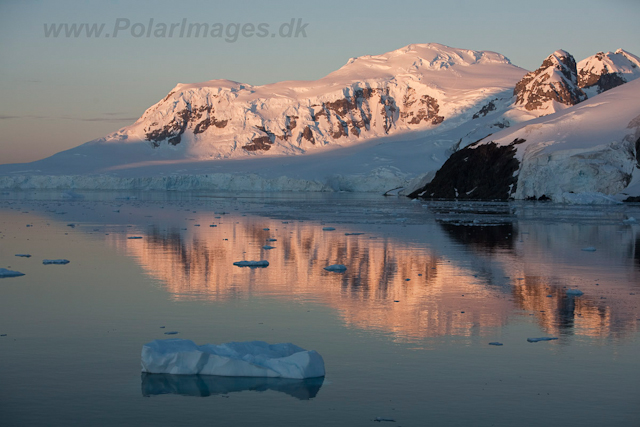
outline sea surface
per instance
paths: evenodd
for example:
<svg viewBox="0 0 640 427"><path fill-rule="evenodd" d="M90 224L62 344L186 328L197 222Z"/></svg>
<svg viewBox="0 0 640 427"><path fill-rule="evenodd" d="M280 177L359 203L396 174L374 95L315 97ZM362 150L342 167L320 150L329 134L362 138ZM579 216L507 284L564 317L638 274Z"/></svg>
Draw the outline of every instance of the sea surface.
<svg viewBox="0 0 640 427"><path fill-rule="evenodd" d="M347 194L216 194L200 192L20 192L0 194L0 267L20 271L25 276L0 279L0 426L330 426L450 426L640 426L640 205L570 206L545 203L414 202L403 198ZM327 377L308 381L141 374L141 345L156 339L187 338L199 344L259 340L271 343L290 342L322 354ZM268 260L267 268L241 268L232 263L243 260ZM346 273L323 270L330 264L345 264ZM67 265L43 265L44 259L67 259ZM527 338L558 338L550 341L529 342Z"/></svg>

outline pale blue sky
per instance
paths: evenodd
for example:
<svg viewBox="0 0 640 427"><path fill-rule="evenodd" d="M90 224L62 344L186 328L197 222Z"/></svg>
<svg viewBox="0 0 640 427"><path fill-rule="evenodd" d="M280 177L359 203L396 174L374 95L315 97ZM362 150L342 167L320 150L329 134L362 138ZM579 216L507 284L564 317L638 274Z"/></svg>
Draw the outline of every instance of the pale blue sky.
<svg viewBox="0 0 640 427"><path fill-rule="evenodd" d="M567 50L580 60L597 52L622 48L640 56L640 2L633 0L540 0L528 2L493 0L478 1L454 0L433 2L416 0L351 2L330 0L309 2L295 1L70 1L0 1L0 163L32 161L105 135L135 121L146 108L162 99L175 84L223 78L254 84L293 79L317 79L345 64L350 57L383 53L413 43L439 42L453 47L496 51L509 57L513 63L529 70L537 68L545 57L559 48ZM88 38L44 37L44 23L105 23L104 33L111 33L118 17L147 26L150 18L156 23L179 23L185 17L189 23L255 24L268 23L271 31L292 18L301 18L306 24L306 38L239 37L233 44L217 38L180 38L132 37L128 28L117 38Z"/></svg>

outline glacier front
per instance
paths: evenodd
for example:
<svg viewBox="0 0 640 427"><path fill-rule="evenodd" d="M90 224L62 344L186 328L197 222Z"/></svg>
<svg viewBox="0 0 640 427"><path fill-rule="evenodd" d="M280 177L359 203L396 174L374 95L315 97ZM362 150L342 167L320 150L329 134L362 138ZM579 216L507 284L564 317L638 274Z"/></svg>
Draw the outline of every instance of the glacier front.
<svg viewBox="0 0 640 427"><path fill-rule="evenodd" d="M312 350L308 351L290 343L269 344L262 341L234 342L217 345L211 344L197 345L191 340L178 339L154 340L144 345L141 353L142 372L181 375L211 375L237 377L260 377L300 379L321 377L325 375L324 361L320 354Z"/></svg>

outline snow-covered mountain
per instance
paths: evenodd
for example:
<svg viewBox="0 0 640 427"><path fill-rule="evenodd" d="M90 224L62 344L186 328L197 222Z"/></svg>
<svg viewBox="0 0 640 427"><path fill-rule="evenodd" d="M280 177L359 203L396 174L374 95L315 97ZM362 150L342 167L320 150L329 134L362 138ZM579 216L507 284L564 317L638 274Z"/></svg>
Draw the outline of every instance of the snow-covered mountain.
<svg viewBox="0 0 640 427"><path fill-rule="evenodd" d="M615 195L636 186L629 193L635 194L640 188L637 182L640 176L640 79L613 89L557 113L519 124L490 136L453 154L438 172L430 183L414 192L413 196L442 198L483 199L506 199L510 197L518 199L550 199L556 201L574 201L581 194L589 193L592 200L605 199L599 195Z"/></svg>
<svg viewBox="0 0 640 427"><path fill-rule="evenodd" d="M437 44L415 44L381 55L352 58L345 66L317 81L288 81L260 86L255 86L224 80L216 80L195 84L179 84L162 100L147 110L137 122L91 144L108 144L116 142L146 142L150 148L148 156L183 157L201 159L240 157L258 154L296 154L319 150L329 145L345 146L368 138L385 136L400 132L433 128L448 119L454 118L475 105L510 88L525 72L500 54L451 48Z"/></svg>
<svg viewBox="0 0 640 427"><path fill-rule="evenodd" d="M177 85L163 99L145 111L135 123L109 135L39 161L26 164L0 165L0 188L151 189L198 189L240 191L384 191L402 186L406 195L428 183L453 153L498 131L560 111L582 105L587 96L600 98L599 92L638 76L638 58L622 50L589 58L577 64L569 53L560 49L545 59L540 68L528 73L498 53L453 48L436 43L411 45L385 54L353 58L336 71L316 81L289 81L257 86L222 80ZM494 161L512 169L515 164L493 150L472 174L479 174ZM559 128L560 134L573 131Z"/></svg>
<svg viewBox="0 0 640 427"><path fill-rule="evenodd" d="M578 85L590 98L598 94L640 77L640 58L632 54L621 49L617 49L615 53L609 52L600 52L577 63L578 75Z"/></svg>

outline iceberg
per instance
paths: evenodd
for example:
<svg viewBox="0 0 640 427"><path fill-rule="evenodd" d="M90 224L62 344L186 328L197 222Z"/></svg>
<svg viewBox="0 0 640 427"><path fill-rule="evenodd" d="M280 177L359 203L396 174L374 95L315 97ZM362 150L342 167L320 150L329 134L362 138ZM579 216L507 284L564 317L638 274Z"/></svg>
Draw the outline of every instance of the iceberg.
<svg viewBox="0 0 640 427"><path fill-rule="evenodd" d="M324 270L332 272L336 272L341 273L346 271L347 269L348 268L344 265L340 264L334 264L326 267L324 267Z"/></svg>
<svg viewBox="0 0 640 427"><path fill-rule="evenodd" d="M24 273L17 271L11 270L4 268L0 268L0 278L15 277L22 276L25 274Z"/></svg>
<svg viewBox="0 0 640 427"><path fill-rule="evenodd" d="M540 337L538 338L527 338L527 341L530 342L534 342L549 341L556 340L559 338L553 337Z"/></svg>
<svg viewBox="0 0 640 427"><path fill-rule="evenodd" d="M234 262L233 265L241 267L250 267L254 268L259 267L265 267L269 266L269 262L265 260L262 260L258 261L242 261Z"/></svg>
<svg viewBox="0 0 640 427"><path fill-rule="evenodd" d="M54 264L63 265L67 264L71 261L64 259L57 259L53 260L45 259L44 261L43 259L43 264L46 265Z"/></svg>
<svg viewBox="0 0 640 427"><path fill-rule="evenodd" d="M179 339L153 340L143 346L141 356L142 372L157 374L190 375L213 375L229 377L260 377L302 379L321 377L325 375L324 361L321 355L315 351L308 351L290 343L270 344L262 341L234 342L217 345L211 344L197 345L191 340Z"/></svg>
<svg viewBox="0 0 640 427"><path fill-rule="evenodd" d="M566 295L569 296L582 296L584 293L581 291L577 289L567 289L566 291Z"/></svg>

